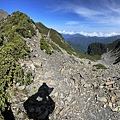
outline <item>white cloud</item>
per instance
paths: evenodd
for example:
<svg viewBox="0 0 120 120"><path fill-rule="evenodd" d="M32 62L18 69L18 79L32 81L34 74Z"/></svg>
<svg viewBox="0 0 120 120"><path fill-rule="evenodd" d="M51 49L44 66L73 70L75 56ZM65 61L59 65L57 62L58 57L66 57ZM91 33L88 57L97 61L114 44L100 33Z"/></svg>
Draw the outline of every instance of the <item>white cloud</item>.
<svg viewBox="0 0 120 120"><path fill-rule="evenodd" d="M72 25L76 25L80 23L77 21L67 21L66 24Z"/></svg>
<svg viewBox="0 0 120 120"><path fill-rule="evenodd" d="M57 8L58 11L71 12L76 14L80 16L81 17L83 17L86 22L89 23L105 24L106 26L106 24L111 25L120 25L120 9L119 4L120 2L118 0L114 1L116 0L100 0L98 4L94 4L94 6L90 4L89 6L91 7L89 7L84 5L83 2L78 4L79 3L66 2ZM71 23L72 25L72 20Z"/></svg>
<svg viewBox="0 0 120 120"><path fill-rule="evenodd" d="M77 32L80 34L85 36L89 36L93 37L91 36L104 37L109 37L113 36L120 35L120 33L112 32L113 33L108 33L96 32L90 32L92 33L84 32Z"/></svg>
<svg viewBox="0 0 120 120"><path fill-rule="evenodd" d="M63 1L65 2L61 1L63 2L57 6L56 7L55 12L59 12L64 15L68 15L67 17L65 16L63 23L64 25L61 27L56 29L60 30L73 31L71 30L78 31L85 31L90 32L96 31L97 32L101 31L105 33L107 32L110 33L105 35L108 36L115 35L113 34L115 31L115 34L120 32L120 9L119 4L120 6L120 0L98 0L92 1L94 0L88 0L87 2L84 0L76 0L72 1L68 0ZM91 35L93 35L97 33L92 34L94 33L89 34L87 32L86 34ZM99 33L99 36L106 36L104 35L103 35ZM65 20L67 21L65 24ZM70 14L70 18L69 16ZM67 18L68 16L68 20ZM84 34L86 33L84 32ZM69 21L70 20L72 21ZM72 33L73 35L73 32ZM97 34L98 36L98 33Z"/></svg>
<svg viewBox="0 0 120 120"><path fill-rule="evenodd" d="M120 35L120 33L114 32L109 33L95 32L87 32L79 31L81 32L68 31L64 30L62 31L58 31L59 33L66 34L74 35L75 34L79 34L85 36L89 36L94 37L92 36L103 37L109 37L113 36Z"/></svg>
<svg viewBox="0 0 120 120"><path fill-rule="evenodd" d="M58 31L59 33L64 34L69 34L72 35L77 33L73 31L68 31L64 30L62 31Z"/></svg>
<svg viewBox="0 0 120 120"><path fill-rule="evenodd" d="M74 8L73 6L73 9L74 13L75 13L81 17L82 17L88 22L101 24L105 24L114 25L119 24L120 26L120 20L119 22L120 18L120 15L118 11L120 11L120 9L117 9L117 10L113 8L107 9L109 8L100 10L99 11L91 9L84 7L75 6Z"/></svg>
<svg viewBox="0 0 120 120"><path fill-rule="evenodd" d="M87 7L75 6L74 5L73 10L74 12L79 15L84 17L89 18L96 16L103 15L103 12L98 11L86 8Z"/></svg>

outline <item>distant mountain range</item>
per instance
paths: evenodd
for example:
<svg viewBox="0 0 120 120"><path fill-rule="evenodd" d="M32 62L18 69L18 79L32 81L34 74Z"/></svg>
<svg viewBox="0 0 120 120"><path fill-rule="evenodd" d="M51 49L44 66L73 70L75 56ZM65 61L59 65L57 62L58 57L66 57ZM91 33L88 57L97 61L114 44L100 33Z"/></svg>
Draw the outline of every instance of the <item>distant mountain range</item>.
<svg viewBox="0 0 120 120"><path fill-rule="evenodd" d="M90 36L86 36L79 34L72 34L74 35L66 34L62 34L62 35L69 44L76 50L80 52L85 53L87 50L88 46L92 43L97 42L105 44L107 44L111 43L116 40L120 38L120 35L113 36L109 37L104 37Z"/></svg>

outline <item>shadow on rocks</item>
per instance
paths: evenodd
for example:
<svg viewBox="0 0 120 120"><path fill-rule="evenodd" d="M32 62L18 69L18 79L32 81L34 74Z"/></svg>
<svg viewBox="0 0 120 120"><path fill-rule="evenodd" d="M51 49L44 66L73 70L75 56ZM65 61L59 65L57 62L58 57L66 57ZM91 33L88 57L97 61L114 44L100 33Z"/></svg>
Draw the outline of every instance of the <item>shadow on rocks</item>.
<svg viewBox="0 0 120 120"><path fill-rule="evenodd" d="M38 120L49 120L49 113L50 115L53 111L55 107L55 103L49 95L50 95L50 94L53 90L54 89L49 87L45 84L47 83L43 83L43 85L39 88L38 92L33 95L27 99L24 103L24 107L27 113L29 119Z"/></svg>

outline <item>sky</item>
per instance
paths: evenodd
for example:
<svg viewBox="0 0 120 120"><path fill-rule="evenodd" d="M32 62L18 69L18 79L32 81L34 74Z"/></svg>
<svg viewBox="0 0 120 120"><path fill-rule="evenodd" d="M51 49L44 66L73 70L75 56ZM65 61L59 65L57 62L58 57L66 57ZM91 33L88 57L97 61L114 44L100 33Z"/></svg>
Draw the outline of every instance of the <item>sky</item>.
<svg viewBox="0 0 120 120"><path fill-rule="evenodd" d="M52 28L60 32L68 33L72 33L95 34L109 34L107 33L113 34L120 33L120 0L0 0L0 9L4 10L10 14L15 11L20 11L25 13L32 19L36 22L41 22L46 26L50 28Z"/></svg>

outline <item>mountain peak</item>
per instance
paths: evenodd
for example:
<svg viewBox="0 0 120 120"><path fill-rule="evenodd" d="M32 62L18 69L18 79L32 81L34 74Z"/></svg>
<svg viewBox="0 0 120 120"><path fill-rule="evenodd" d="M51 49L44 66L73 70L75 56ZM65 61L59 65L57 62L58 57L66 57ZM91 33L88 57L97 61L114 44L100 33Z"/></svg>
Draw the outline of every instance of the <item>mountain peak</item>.
<svg viewBox="0 0 120 120"><path fill-rule="evenodd" d="M9 14L3 10L0 9L0 20L7 17Z"/></svg>

